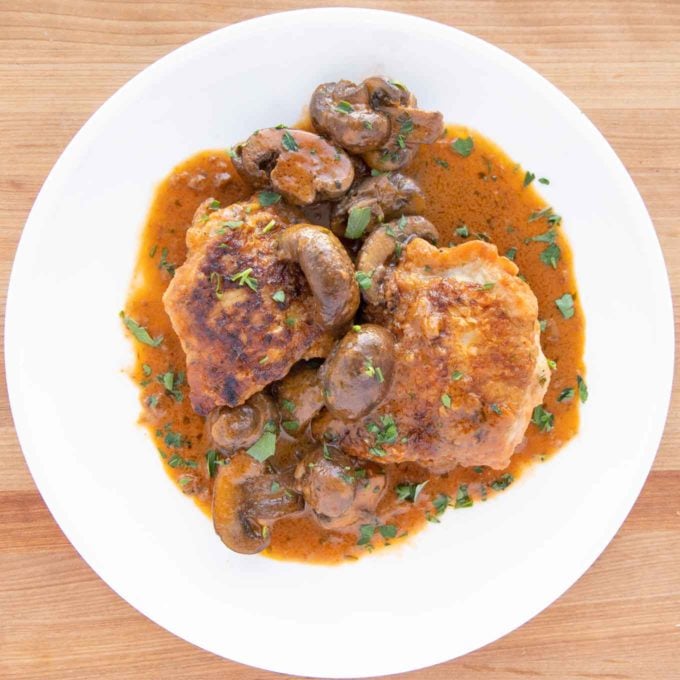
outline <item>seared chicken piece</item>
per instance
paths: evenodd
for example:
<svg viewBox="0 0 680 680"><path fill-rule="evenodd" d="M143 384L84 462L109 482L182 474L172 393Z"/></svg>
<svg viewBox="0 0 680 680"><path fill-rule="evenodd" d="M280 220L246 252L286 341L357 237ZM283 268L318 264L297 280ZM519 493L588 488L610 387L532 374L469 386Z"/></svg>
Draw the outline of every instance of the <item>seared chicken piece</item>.
<svg viewBox="0 0 680 680"><path fill-rule="evenodd" d="M163 298L164 304L187 357L187 375L193 409L200 415L206 415L217 406L237 406L272 382L285 376L293 364L301 359L323 356L329 351L332 338L317 316L318 306L306 277L298 264L279 258L278 240L287 227L302 221L301 213L280 203L267 207L261 206L256 195L249 201L234 204L223 209L210 210L210 199L200 206L187 233L188 256L185 263L178 268Z"/></svg>
<svg viewBox="0 0 680 680"><path fill-rule="evenodd" d="M551 374L541 349L537 299L527 284L518 277L516 264L498 255L496 247L478 240L455 247L439 249L418 237L407 244L403 258L384 279L382 289L383 305L370 307L367 313L391 331L395 338L393 378L390 391L379 406L357 423L346 423L340 445L348 454L386 463L414 461L438 473L460 465L484 465L499 469L506 466L529 424L533 408L543 400ZM372 361L377 370L381 361Z"/></svg>

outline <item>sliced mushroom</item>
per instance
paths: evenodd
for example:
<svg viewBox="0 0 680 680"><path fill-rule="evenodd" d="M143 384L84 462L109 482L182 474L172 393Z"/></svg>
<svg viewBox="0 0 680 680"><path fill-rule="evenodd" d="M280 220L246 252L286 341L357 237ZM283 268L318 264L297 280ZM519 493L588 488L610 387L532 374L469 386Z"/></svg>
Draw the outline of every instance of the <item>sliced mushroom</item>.
<svg viewBox="0 0 680 680"><path fill-rule="evenodd" d="M362 295L368 304L379 304L381 297L381 290L389 260L400 251L404 244L413 238L420 237L436 244L438 238L438 230L426 219L419 216L402 216L402 218L385 224L371 233L362 246L357 259L357 272L365 275L370 285L362 288Z"/></svg>
<svg viewBox="0 0 680 680"><path fill-rule="evenodd" d="M339 198L350 188L354 177L354 166L347 154L316 134L298 130L270 128L257 131L235 149L234 165L242 177L259 187L266 186L270 183L275 190L291 203L304 206L320 201Z"/></svg>
<svg viewBox="0 0 680 680"><path fill-rule="evenodd" d="M302 363L293 367L289 373L278 385L276 389L278 406L282 417L282 425L291 436L297 436L303 433L307 425L312 419L324 406L324 401L321 383L318 374L318 367L312 364Z"/></svg>
<svg viewBox="0 0 680 680"><path fill-rule="evenodd" d="M335 235L329 230L323 227L306 224L300 224L288 228L282 234L279 240L279 257L285 261L297 262L302 269L316 301L318 321L323 327L333 330L341 328L352 319L359 305L359 294L354 275L354 267L345 249Z"/></svg>
<svg viewBox="0 0 680 680"><path fill-rule="evenodd" d="M394 369L394 339L391 333L383 327L371 324L365 324L347 333L330 354L320 371L326 406L332 413L345 420L355 420L370 412L385 398L390 386Z"/></svg>
<svg viewBox="0 0 680 680"><path fill-rule="evenodd" d="M214 446L226 455L241 449L249 448L261 437L268 422L278 422L278 414L273 400L262 392L254 395L243 404L236 407L221 406L213 410L207 418L206 427Z"/></svg>
<svg viewBox="0 0 680 680"><path fill-rule="evenodd" d="M335 83L325 83L318 86L312 96L310 104L310 113L313 124L316 130L332 139L338 144L352 153L360 154L372 149L378 148L387 141L391 130L389 118L373 109L370 100L369 90L364 83L357 85L345 79Z"/></svg>
<svg viewBox="0 0 680 680"><path fill-rule="evenodd" d="M213 489L212 512L215 531L228 548L240 553L251 554L262 551L269 545L271 538L271 528L278 519L299 513L305 508L302 496L294 490L291 478L283 475L266 474L264 464L256 460L244 452L239 452L229 460L227 464L219 466Z"/></svg>
<svg viewBox="0 0 680 680"><path fill-rule="evenodd" d="M386 473L376 465L352 458L335 448L327 446L317 448L305 455L296 468L295 475L298 490L302 493L307 504L313 510L315 517L321 526L327 529L339 529L351 526L373 514L386 488Z"/></svg>
<svg viewBox="0 0 680 680"><path fill-rule="evenodd" d="M370 213L370 219L365 232L370 233L375 226L401 211L413 197L421 194L421 190L414 180L397 172L373 177L368 177L357 184L337 203L333 213L332 222L332 228L336 234L344 235L347 217L355 209L368 209Z"/></svg>

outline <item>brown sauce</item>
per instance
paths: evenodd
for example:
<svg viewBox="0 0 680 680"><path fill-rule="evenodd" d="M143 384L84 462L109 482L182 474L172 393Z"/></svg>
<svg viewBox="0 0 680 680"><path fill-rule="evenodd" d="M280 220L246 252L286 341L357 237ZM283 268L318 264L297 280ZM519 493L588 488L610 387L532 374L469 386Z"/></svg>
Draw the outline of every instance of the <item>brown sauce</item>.
<svg viewBox="0 0 680 680"><path fill-rule="evenodd" d="M554 268L539 258L548 245L545 241L524 241L549 231L548 212L537 218L535 214L549 207L535 189L539 176L529 185L524 187L525 171L482 134L465 128L449 126L445 140L422 147L405 172L416 179L427 198L417 210L438 228L442 245L457 244L479 237L496 244L501 255L510 251L539 302L539 317L546 323L541 339L545 356L557 363L543 405L554 417L554 427L545 433L532 423L506 470L460 467L443 476L430 476L416 465L392 466L391 484L378 508L378 524L396 527L396 537L376 531L369 545L358 545L359 531L341 532L323 530L309 514L281 520L273 526L271 546L264 553L278 559L328 563L354 559L375 548L398 542L437 518L446 507L469 508L470 503L484 502L518 478L529 465L546 460L578 432L579 420L579 394L576 376L583 376L584 319L578 300L570 247L558 225L556 242L562 253ZM152 337L164 336L158 348L135 342L136 359L131 377L140 385L142 412L139 422L150 430L168 473L184 493L193 496L200 508L210 515L211 483L205 456L210 444L204 440L204 419L191 410L184 374L186 359L160 300L174 269L182 264L186 255L185 234L198 203L211 196L226 205L249 196L250 190L239 178L225 151L202 151L178 165L158 186L143 233L134 278L125 313L150 331ZM401 483L421 483L427 480L415 503L398 499L394 488ZM474 151L465 158L450 148L451 139L474 137ZM569 292L575 299L573 318L565 319L554 301ZM291 439L282 432L276 456L290 455ZM573 397L559 402L557 397L569 388L575 389Z"/></svg>

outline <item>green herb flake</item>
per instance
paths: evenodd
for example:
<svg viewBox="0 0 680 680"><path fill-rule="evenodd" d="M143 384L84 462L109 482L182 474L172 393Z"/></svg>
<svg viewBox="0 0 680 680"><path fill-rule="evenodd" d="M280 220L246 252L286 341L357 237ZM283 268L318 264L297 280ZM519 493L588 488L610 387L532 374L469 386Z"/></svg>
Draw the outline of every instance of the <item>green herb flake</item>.
<svg viewBox="0 0 680 680"><path fill-rule="evenodd" d="M548 178L542 177L538 179L538 182L544 185L548 185L550 184L550 180Z"/></svg>
<svg viewBox="0 0 680 680"><path fill-rule="evenodd" d="M482 285L482 289L486 291L492 290L495 286L496 285L495 282L487 282Z"/></svg>
<svg viewBox="0 0 680 680"><path fill-rule="evenodd" d="M570 293L566 293L559 298L555 300L555 304L561 313L564 319L569 319L573 317L575 312L574 307L574 301L573 297Z"/></svg>
<svg viewBox="0 0 680 680"><path fill-rule="evenodd" d="M517 253L517 248L511 247L513 248L510 248L506 251L504 256L508 259L512 261L514 261Z"/></svg>
<svg viewBox="0 0 680 680"><path fill-rule="evenodd" d="M154 338L150 335L147 329L130 317L126 316L122 310L119 315L126 327L136 340L151 347L157 347L163 342L163 335Z"/></svg>
<svg viewBox="0 0 680 680"><path fill-rule="evenodd" d="M212 211L214 211L218 210L221 206L221 204L219 200L213 199L209 205L208 204L208 209Z"/></svg>
<svg viewBox="0 0 680 680"><path fill-rule="evenodd" d="M286 420L281 423L283 428L288 432L294 432L298 430L300 426L298 420Z"/></svg>
<svg viewBox="0 0 680 680"><path fill-rule="evenodd" d="M496 491L500 491L505 489L514 481L514 477L509 473L505 473L488 485Z"/></svg>
<svg viewBox="0 0 680 680"><path fill-rule="evenodd" d="M527 187L528 186L532 183L535 178L535 174L529 171L526 171L525 174L523 182L523 187Z"/></svg>
<svg viewBox="0 0 680 680"><path fill-rule="evenodd" d="M210 449L205 453L206 458L208 471L211 478L215 476L219 462L219 452L214 449Z"/></svg>
<svg viewBox="0 0 680 680"><path fill-rule="evenodd" d="M404 483L398 484L395 488L395 492L398 500L415 503L418 497L426 485L428 484L429 480L425 480L423 483Z"/></svg>
<svg viewBox="0 0 680 680"><path fill-rule="evenodd" d="M397 533L397 529L396 525L390 524L380 525L378 528L379 532L384 539L391 539L396 537Z"/></svg>
<svg viewBox="0 0 680 680"><path fill-rule="evenodd" d="M283 134L281 140L283 148L291 152L299 151L299 147L296 141L290 132L286 130Z"/></svg>
<svg viewBox="0 0 680 680"><path fill-rule="evenodd" d="M462 508L470 507L473 505L473 501L468 493L468 485L464 484L460 484L458 488L454 507L457 509Z"/></svg>
<svg viewBox="0 0 680 680"><path fill-rule="evenodd" d="M267 207L277 203L281 200L281 195L275 192L267 190L259 192L258 197L259 204L263 207Z"/></svg>
<svg viewBox="0 0 680 680"><path fill-rule="evenodd" d="M258 285L257 280L251 276L253 270L251 267L237 273L230 277L231 282L237 282L239 286L248 286L252 291L257 291Z"/></svg>
<svg viewBox="0 0 680 680"><path fill-rule="evenodd" d="M294 317L289 317L291 316L284 318L284 323L289 327L293 327L296 325L297 319Z"/></svg>
<svg viewBox="0 0 680 680"><path fill-rule="evenodd" d="M275 228L276 224L275 220L272 219L262 230L262 234L270 232L273 228Z"/></svg>
<svg viewBox="0 0 680 680"><path fill-rule="evenodd" d="M353 209L350 211L345 233L345 237L351 239L358 239L362 237L371 219L371 207L358 207Z"/></svg>
<svg viewBox="0 0 680 680"><path fill-rule="evenodd" d="M575 389L571 387L562 390L558 396L556 400L558 402L571 401L575 394Z"/></svg>
<svg viewBox="0 0 680 680"><path fill-rule="evenodd" d="M577 383L579 394L580 401L585 404L587 402L589 394L588 393L588 388L583 378L579 375L577 375Z"/></svg>
<svg viewBox="0 0 680 680"><path fill-rule="evenodd" d="M450 166L449 167L449 163L445 160L440 158L436 158L435 157L434 162L441 167L448 170Z"/></svg>
<svg viewBox="0 0 680 680"><path fill-rule="evenodd" d="M561 256L561 249L556 244L552 243L540 254L540 260L545 264L550 266L554 269L558 268L557 267L557 263Z"/></svg>
<svg viewBox="0 0 680 680"><path fill-rule="evenodd" d="M467 138L458 138L451 143L452 149L458 154L463 157L468 157L472 153L474 146L474 142L472 137L468 136Z"/></svg>
<svg viewBox="0 0 680 680"><path fill-rule="evenodd" d="M545 409L542 405L538 405L533 409L531 422L537 426L541 432L548 432L553 429L554 423L554 415Z"/></svg>
<svg viewBox="0 0 680 680"><path fill-rule="evenodd" d="M342 100L337 103L336 108L337 112L338 111L345 114L348 114L354 111L354 107L346 100Z"/></svg>
<svg viewBox="0 0 680 680"><path fill-rule="evenodd" d="M447 394L445 393L441 395L440 400L442 404L445 408L450 409L452 404L451 397Z"/></svg>
<svg viewBox="0 0 680 680"><path fill-rule="evenodd" d="M159 398L158 395L152 395L147 398L146 402L149 407L154 408L158 405Z"/></svg>
<svg viewBox="0 0 680 680"><path fill-rule="evenodd" d="M265 430L258 440L250 447L246 451L249 455L260 462L263 462L274 455L276 447L276 441L275 426L273 422L269 421L265 427Z"/></svg>
<svg viewBox="0 0 680 680"><path fill-rule="evenodd" d="M370 544L375 532L375 526L370 524L365 524L360 526L359 531L359 538L356 545L362 546Z"/></svg>
<svg viewBox="0 0 680 680"><path fill-rule="evenodd" d="M446 510L450 502L450 497L446 494L440 493L433 499L432 504L435 510L436 515L439 516L443 514Z"/></svg>
<svg viewBox="0 0 680 680"><path fill-rule="evenodd" d="M156 244L152 246L148 254L150 258L153 258L155 255L157 251L158 245Z"/></svg>
<svg viewBox="0 0 680 680"><path fill-rule="evenodd" d="M501 407L497 404L493 403L489 407L491 411L497 415L502 415L502 411Z"/></svg>
<svg viewBox="0 0 680 680"><path fill-rule="evenodd" d="M457 381L461 380L464 376L464 374L460 371L456 370L451 373L451 380L453 381Z"/></svg>
<svg viewBox="0 0 680 680"><path fill-rule="evenodd" d="M152 368L148 364L144 363L142 365L142 370L144 375L148 377L149 376L150 376L152 372Z"/></svg>
<svg viewBox="0 0 680 680"><path fill-rule="evenodd" d="M273 293L271 297L276 302L280 303L284 303L286 298L285 292L284 291L280 289Z"/></svg>
<svg viewBox="0 0 680 680"><path fill-rule="evenodd" d="M542 334L546 330L548 325L548 321L543 319L539 319L539 325L540 331Z"/></svg>
<svg viewBox="0 0 680 680"><path fill-rule="evenodd" d="M365 290L369 289L372 284L372 278L373 272L368 273L361 271L355 272L355 279L360 289Z"/></svg>
<svg viewBox="0 0 680 680"><path fill-rule="evenodd" d="M550 218L553 214L553 210L550 206L543 209L537 211L533 211L530 215L528 219L529 223L539 220L543 218Z"/></svg>
<svg viewBox="0 0 680 680"><path fill-rule="evenodd" d="M463 238L467 238L470 234L468 226L464 224L455 229L457 235Z"/></svg>

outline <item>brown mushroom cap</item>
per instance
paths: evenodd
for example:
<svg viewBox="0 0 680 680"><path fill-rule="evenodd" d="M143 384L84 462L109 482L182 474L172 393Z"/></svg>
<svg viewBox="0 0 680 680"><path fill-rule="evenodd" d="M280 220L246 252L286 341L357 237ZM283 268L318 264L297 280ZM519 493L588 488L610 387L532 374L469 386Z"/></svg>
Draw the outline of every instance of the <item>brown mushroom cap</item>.
<svg viewBox="0 0 680 680"><path fill-rule="evenodd" d="M278 385L276 389L278 406L285 426L287 420L297 424L296 428L286 428L288 432L294 436L301 434L306 426L311 420L324 406L324 401L321 383L318 373L318 367L307 363L300 363L293 367L286 377Z"/></svg>
<svg viewBox="0 0 680 680"><path fill-rule="evenodd" d="M357 85L349 81L343 80L336 83L325 83L318 86L312 96L310 104L310 115L315 129L352 153L360 154L379 147L387 141L390 133L390 123L388 117L372 108L370 102L369 92L364 83Z"/></svg>
<svg viewBox="0 0 680 680"><path fill-rule="evenodd" d="M363 272L372 278L370 287L362 289L362 295L368 304L377 304L381 297L381 289L385 273L385 268L389 260L401 246L413 238L420 237L436 244L438 238L438 230L426 219L419 216L404 216L398 220L387 223L372 232L364 242L357 258L357 272Z"/></svg>
<svg viewBox="0 0 680 680"><path fill-rule="evenodd" d="M354 166L347 154L316 134L298 130L270 128L257 131L235 149L234 165L242 176L256 186L265 186L269 184L289 202L302 207L319 201L339 198L349 189L354 178Z"/></svg>
<svg viewBox="0 0 680 680"><path fill-rule="evenodd" d="M347 217L352 210L366 208L370 209L370 220L366 228L366 233L370 233L376 225L401 212L413 197L421 194L421 190L415 181L409 177L395 172L389 174L366 178L355 184L348 194L343 197L336 205L332 217L332 227L335 234L344 235Z"/></svg>
<svg viewBox="0 0 680 680"><path fill-rule="evenodd" d="M270 397L262 393L254 395L243 404L236 407L221 406L213 410L209 415L206 421L206 428L213 443L223 454L229 454L239 449L251 447L261 436L267 423L271 421L278 422L278 414L274 403Z"/></svg>
<svg viewBox="0 0 680 680"><path fill-rule="evenodd" d="M252 554L262 551L269 545L271 538L271 527L278 519L303 511L304 505L302 497L292 489L292 480L288 480L280 475L265 474L265 466L244 452L239 452L229 460L228 464L219 466L213 489L212 512L214 527L216 532L227 547L239 553Z"/></svg>
<svg viewBox="0 0 680 680"><path fill-rule="evenodd" d="M360 298L357 284L354 277L355 270L347 252L336 236L329 230L323 227L306 224L299 224L285 229L279 240L279 257L285 261L297 262L303 271L317 303L319 322L327 329L338 329L348 323L353 317L358 307Z"/></svg>
<svg viewBox="0 0 680 680"><path fill-rule="evenodd" d="M296 468L295 475L298 490L302 493L308 506L313 510L315 517L321 526L328 529L347 528L374 512L386 488L386 473L376 465L355 459L348 456L334 447L319 447L305 455Z"/></svg>
<svg viewBox="0 0 680 680"><path fill-rule="evenodd" d="M394 367L394 339L391 333L383 327L371 324L364 324L356 330L348 332L335 347L320 370L321 374L326 406L332 413L345 420L355 420L365 415L379 405L386 395L391 383Z"/></svg>

